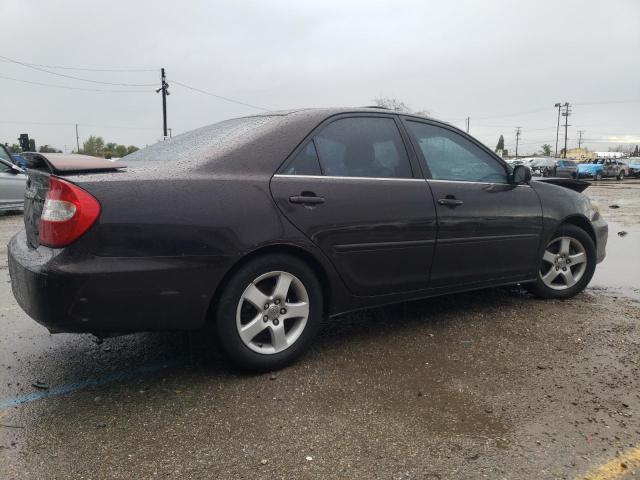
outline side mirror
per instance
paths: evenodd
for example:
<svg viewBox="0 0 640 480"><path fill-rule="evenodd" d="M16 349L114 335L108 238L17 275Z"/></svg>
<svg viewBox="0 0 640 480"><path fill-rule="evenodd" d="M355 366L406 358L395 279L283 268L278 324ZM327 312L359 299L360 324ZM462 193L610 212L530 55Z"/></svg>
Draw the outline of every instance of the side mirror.
<svg viewBox="0 0 640 480"><path fill-rule="evenodd" d="M522 165L518 165L513 169L512 176L512 183L517 184L528 184L532 178L532 174L530 168L526 166Z"/></svg>

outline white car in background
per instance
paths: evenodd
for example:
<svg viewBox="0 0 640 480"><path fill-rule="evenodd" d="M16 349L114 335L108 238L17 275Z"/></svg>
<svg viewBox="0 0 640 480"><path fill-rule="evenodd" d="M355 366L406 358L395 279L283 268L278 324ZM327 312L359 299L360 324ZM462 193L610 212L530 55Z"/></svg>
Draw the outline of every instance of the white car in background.
<svg viewBox="0 0 640 480"><path fill-rule="evenodd" d="M4 145L0 145L0 212L18 210L22 209L24 205L24 197L26 182L26 176L23 169L14 164L11 159L11 156Z"/></svg>

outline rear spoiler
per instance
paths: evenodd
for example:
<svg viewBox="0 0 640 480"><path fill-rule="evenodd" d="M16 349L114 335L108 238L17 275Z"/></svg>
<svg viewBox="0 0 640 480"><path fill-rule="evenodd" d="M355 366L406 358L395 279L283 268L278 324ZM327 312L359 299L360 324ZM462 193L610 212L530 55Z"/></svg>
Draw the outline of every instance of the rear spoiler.
<svg viewBox="0 0 640 480"><path fill-rule="evenodd" d="M534 180L541 182L548 183L564 187L578 192L582 192L592 184L586 181L576 179L568 178L563 178L551 177L549 178L541 178Z"/></svg>
<svg viewBox="0 0 640 480"><path fill-rule="evenodd" d="M27 169L43 170L47 170L54 174L64 175L65 174L85 172L114 171L126 167L126 165L117 161L113 162L107 159L78 154L41 153L35 152L22 152L21 155L25 160Z"/></svg>

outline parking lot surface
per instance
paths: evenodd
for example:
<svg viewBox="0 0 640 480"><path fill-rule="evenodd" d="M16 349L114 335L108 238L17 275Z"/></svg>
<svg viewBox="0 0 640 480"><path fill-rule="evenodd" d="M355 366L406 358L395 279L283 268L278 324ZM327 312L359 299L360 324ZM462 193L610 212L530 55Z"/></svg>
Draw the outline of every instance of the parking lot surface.
<svg viewBox="0 0 640 480"><path fill-rule="evenodd" d="M294 366L273 374L249 375L234 372L215 348L209 334L163 333L130 335L98 342L89 335L51 335L22 312L11 295L4 244L22 226L20 215L0 216L0 479L76 478L91 479L170 478L308 478L463 479L640 478L640 226L640 181L601 181L584 192L598 201L610 227L608 256L585 292L568 301L541 301L517 287L471 292L351 314L327 322L313 349Z"/></svg>

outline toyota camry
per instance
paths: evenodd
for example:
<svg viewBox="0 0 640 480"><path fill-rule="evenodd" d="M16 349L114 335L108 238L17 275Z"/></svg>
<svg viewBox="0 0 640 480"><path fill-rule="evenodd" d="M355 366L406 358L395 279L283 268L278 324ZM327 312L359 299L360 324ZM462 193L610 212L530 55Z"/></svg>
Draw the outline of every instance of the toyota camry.
<svg viewBox="0 0 640 480"><path fill-rule="evenodd" d="M581 180L548 178L532 181L530 170L521 164L512 168L477 140L453 126L433 119L372 108L352 109L312 109L271 113L223 121L158 143L115 162L77 155L24 153L29 172L25 197L25 228L11 239L8 249L11 280L15 298L27 314L53 332L87 332L102 336L154 330L194 330L211 324L222 350L241 368L260 371L281 368L301 354L310 343L324 318L363 308L500 285L521 284L541 298L569 299L585 288L605 254L607 227L597 208L581 191L589 185Z"/></svg>

